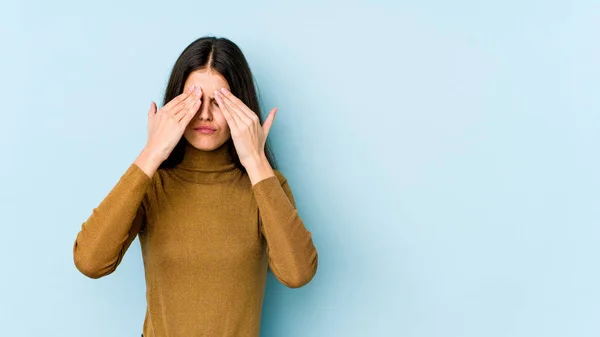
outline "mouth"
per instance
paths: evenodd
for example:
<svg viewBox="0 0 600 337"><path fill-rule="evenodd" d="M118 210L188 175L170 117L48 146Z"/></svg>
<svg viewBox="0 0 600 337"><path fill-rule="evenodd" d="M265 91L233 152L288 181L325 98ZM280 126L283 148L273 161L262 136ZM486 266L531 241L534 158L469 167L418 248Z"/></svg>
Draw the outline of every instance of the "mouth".
<svg viewBox="0 0 600 337"><path fill-rule="evenodd" d="M198 132L202 134L212 134L216 132L216 130L210 127L197 127L199 128L194 128L194 131Z"/></svg>

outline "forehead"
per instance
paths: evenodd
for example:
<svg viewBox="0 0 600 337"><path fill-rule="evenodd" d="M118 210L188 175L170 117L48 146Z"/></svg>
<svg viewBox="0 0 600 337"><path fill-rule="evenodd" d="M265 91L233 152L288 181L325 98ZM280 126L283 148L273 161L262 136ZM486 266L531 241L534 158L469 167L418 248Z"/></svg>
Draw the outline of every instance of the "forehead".
<svg viewBox="0 0 600 337"><path fill-rule="evenodd" d="M214 71L207 69L203 69L191 72L186 80L184 87L184 90L190 86L194 84L200 85L204 92L208 91L211 92L222 87L230 88L229 87L226 80L218 73Z"/></svg>

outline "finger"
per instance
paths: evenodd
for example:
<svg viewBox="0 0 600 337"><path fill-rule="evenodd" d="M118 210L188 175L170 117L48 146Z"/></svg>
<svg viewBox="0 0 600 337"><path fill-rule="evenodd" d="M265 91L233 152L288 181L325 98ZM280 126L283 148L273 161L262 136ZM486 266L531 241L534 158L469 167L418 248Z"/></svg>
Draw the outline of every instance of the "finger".
<svg viewBox="0 0 600 337"><path fill-rule="evenodd" d="M186 116L191 114L192 116L196 114L201 103L201 99L198 98L190 101L186 104L187 105L174 115L174 117L179 121L180 121Z"/></svg>
<svg viewBox="0 0 600 337"><path fill-rule="evenodd" d="M227 107L221 99L218 94L216 90L215 91L214 96L220 109L220 110L223 114L229 126L232 131L237 131L238 127L238 126L237 122L229 111Z"/></svg>
<svg viewBox="0 0 600 337"><path fill-rule="evenodd" d="M241 127L245 124L239 116L237 112L231 109L231 108L225 101L223 96L217 91L215 93L215 97L217 98L218 102L220 101L222 106L226 109L225 110L229 115L236 125L236 129Z"/></svg>
<svg viewBox="0 0 600 337"><path fill-rule="evenodd" d="M189 111L188 113L182 113L177 116L181 116L180 120L179 118L179 123L181 123L187 126L191 120L196 114L197 111L201 104L201 100L198 100L195 104Z"/></svg>
<svg viewBox="0 0 600 337"><path fill-rule="evenodd" d="M263 125L264 135L265 135L265 139L267 138L272 125L274 121L275 116L278 110L278 108L275 108L271 110L268 116Z"/></svg>
<svg viewBox="0 0 600 337"><path fill-rule="evenodd" d="M178 113L173 116L180 122L187 117L185 116L190 116L190 118L194 116L198 110L201 104L201 99L196 99L198 100L194 100L188 105Z"/></svg>
<svg viewBox="0 0 600 337"><path fill-rule="evenodd" d="M148 117L149 119L154 117L155 116L157 111L155 102L153 101L151 101L151 105L149 110L148 113Z"/></svg>
<svg viewBox="0 0 600 337"><path fill-rule="evenodd" d="M259 120L258 116L250 109L238 98L234 95L228 90L226 88L222 87L220 92L225 99L225 103L229 103L230 106L234 106L240 114L240 116L245 116L249 118L254 122L258 122Z"/></svg>
<svg viewBox="0 0 600 337"><path fill-rule="evenodd" d="M227 102L226 97L223 96L220 91L216 90L215 91L215 97L219 100L220 100L223 106L225 106L228 111L232 117L235 121L238 127L242 126L244 124L249 125L247 124L251 124L247 121L247 116L245 120L242 116L240 116L238 111L236 111L234 107L229 103Z"/></svg>
<svg viewBox="0 0 600 337"><path fill-rule="evenodd" d="M189 107L194 101L196 97L195 97L197 93L198 87L193 86L192 92L183 100L173 107L170 111L170 113L174 116L175 116L182 111L186 111Z"/></svg>
<svg viewBox="0 0 600 337"><path fill-rule="evenodd" d="M240 121L247 125L254 124L252 123L258 122L258 118L253 118L247 113L242 110L240 106L239 106L226 96L220 92L217 94L219 94L224 102L229 108L232 113L240 119ZM250 113L255 115L255 117L257 117L254 113L250 111ZM238 100L241 104L245 106L242 102Z"/></svg>
<svg viewBox="0 0 600 337"><path fill-rule="evenodd" d="M195 85L192 85L184 92L173 99L164 106L162 107L163 111L169 111L186 99L193 93Z"/></svg>
<svg viewBox="0 0 600 337"><path fill-rule="evenodd" d="M196 87L193 93L188 96L185 100L172 109L172 113L175 117L176 116L180 113L187 113L191 108L200 98L202 94L200 88L201 87Z"/></svg>
<svg viewBox="0 0 600 337"><path fill-rule="evenodd" d="M193 96L193 91L191 92L188 91L192 89L188 89L183 95L184 95L182 99L178 100L178 102L169 107L169 109L164 110L164 112L171 115L175 115L178 112L183 108L184 108L187 103L187 102L191 101L191 99Z"/></svg>

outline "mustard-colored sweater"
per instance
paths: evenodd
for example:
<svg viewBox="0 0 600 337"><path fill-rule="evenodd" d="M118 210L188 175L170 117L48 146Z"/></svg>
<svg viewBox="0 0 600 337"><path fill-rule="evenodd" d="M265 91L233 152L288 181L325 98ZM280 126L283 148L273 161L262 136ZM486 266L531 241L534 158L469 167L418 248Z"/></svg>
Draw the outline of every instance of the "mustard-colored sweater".
<svg viewBox="0 0 600 337"><path fill-rule="evenodd" d="M226 144L213 151L201 151L188 144L182 162L174 168L161 168L150 178L133 162L110 192L82 225L73 246L74 262L79 271L91 278L100 278L115 271L133 240L139 236L145 272L147 308L143 328L143 337L250 336L259 336L261 312L268 266L280 282L291 288L301 287L312 279L317 269L318 255L311 236L298 213L292 193L285 177L277 169L274 176L262 180L252 186L249 177L235 165L227 151Z"/></svg>

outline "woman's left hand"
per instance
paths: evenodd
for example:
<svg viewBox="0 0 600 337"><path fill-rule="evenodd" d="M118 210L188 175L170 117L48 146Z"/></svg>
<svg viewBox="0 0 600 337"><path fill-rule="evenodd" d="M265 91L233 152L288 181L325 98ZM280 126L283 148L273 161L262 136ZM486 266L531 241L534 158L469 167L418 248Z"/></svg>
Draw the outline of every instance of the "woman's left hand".
<svg viewBox="0 0 600 337"><path fill-rule="evenodd" d="M258 160L264 159L264 148L269 131L273 123L278 108L275 108L270 111L263 125L261 127L259 117L251 110L238 98L225 88L221 88L221 91L215 89L215 98L230 128L231 136L241 163L245 166L254 164Z"/></svg>

